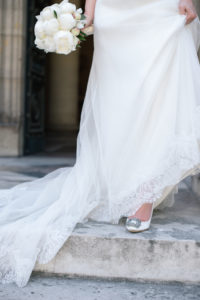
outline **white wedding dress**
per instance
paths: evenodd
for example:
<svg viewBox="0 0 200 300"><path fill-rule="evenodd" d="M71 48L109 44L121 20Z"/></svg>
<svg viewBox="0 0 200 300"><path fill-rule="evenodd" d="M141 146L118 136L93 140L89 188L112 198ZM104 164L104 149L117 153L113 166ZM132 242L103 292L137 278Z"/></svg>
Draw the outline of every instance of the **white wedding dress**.
<svg viewBox="0 0 200 300"><path fill-rule="evenodd" d="M85 222L90 219L118 224L120 217L131 215L145 202L154 202L154 207L169 205L167 196L172 195L177 185L183 178L200 172L200 69L197 53L200 41L200 23L198 17L190 25L185 25L186 17L179 14L178 7L179 0L97 0L94 22L94 55L81 117L80 128L77 140L77 156L75 165L70 168L60 168L40 179L18 185L10 189L0 191L0 282L5 283L14 282L21 287L26 285L36 262L42 264L51 260L71 234L77 222Z"/></svg>

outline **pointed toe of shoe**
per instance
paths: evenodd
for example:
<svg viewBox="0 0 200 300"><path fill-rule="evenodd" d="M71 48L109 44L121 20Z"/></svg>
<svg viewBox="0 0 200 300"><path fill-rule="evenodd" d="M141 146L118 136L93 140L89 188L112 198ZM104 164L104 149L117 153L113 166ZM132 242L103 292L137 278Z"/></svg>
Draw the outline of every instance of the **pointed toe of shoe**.
<svg viewBox="0 0 200 300"><path fill-rule="evenodd" d="M141 221L140 219L136 218L127 218L126 221L126 229L131 232L138 232L146 230L150 227L150 220L148 221Z"/></svg>

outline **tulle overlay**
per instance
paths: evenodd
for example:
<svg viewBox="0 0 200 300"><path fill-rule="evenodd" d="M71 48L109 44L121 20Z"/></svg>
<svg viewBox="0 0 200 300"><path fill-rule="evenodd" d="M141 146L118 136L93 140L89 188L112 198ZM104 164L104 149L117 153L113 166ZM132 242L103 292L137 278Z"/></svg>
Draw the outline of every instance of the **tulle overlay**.
<svg viewBox="0 0 200 300"><path fill-rule="evenodd" d="M199 43L200 24L198 17L189 25L185 25L185 16L181 16L178 11L178 0L97 0L94 24L94 55L81 117L80 128L77 140L76 164L70 168L61 168L41 178L28 183L20 184L13 188L0 191L0 282L5 283L15 282L19 287L26 286L36 262L45 264L52 259L70 235L78 222L85 222L89 219L117 223L121 217L131 215L145 202L153 202L154 208L171 205L169 196L177 191L177 185L184 177L200 173L200 69L197 54Z"/></svg>

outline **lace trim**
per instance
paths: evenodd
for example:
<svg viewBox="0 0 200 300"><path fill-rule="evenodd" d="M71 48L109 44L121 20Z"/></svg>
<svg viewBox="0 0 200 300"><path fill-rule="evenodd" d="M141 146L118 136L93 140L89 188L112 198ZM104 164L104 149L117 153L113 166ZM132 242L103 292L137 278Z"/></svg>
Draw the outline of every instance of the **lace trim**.
<svg viewBox="0 0 200 300"><path fill-rule="evenodd" d="M129 216L135 213L143 203L153 203L161 197L165 188L171 186L175 186L182 180L182 176L186 171L190 171L188 176L191 175L196 175L200 173L200 105L194 110L194 120L193 131L190 136L186 135L178 136L172 136L170 145L166 152L166 159L159 162L160 170L157 170L157 174L150 178L146 178L136 191L128 193L124 197L120 197L115 199L115 204L110 209L110 214L112 221L112 223L117 224L119 220L122 216Z"/></svg>
<svg viewBox="0 0 200 300"><path fill-rule="evenodd" d="M13 251L9 248L8 250L8 245L5 243L6 246L2 247L2 238L0 241L1 246L0 257L1 264L0 267L0 281L2 284L15 283L16 283L18 287L24 287L27 283L31 275L33 269L40 249L37 248L35 252L34 257L29 258L23 257L20 254L20 249L13 249Z"/></svg>
<svg viewBox="0 0 200 300"><path fill-rule="evenodd" d="M135 213L143 203L153 203L157 200L163 195L165 188L172 186L176 186L182 179L183 174L190 169L191 171L189 175L194 175L200 173L200 148L197 142L194 138L189 137L185 139L183 138L174 138L174 141L166 152L168 156L165 161L160 162L160 169L156 175L152 176L153 179L146 178L139 186L137 190L129 193L123 197L122 196L115 198L115 202L111 205L110 210L110 217L113 224L117 224L120 218L124 216L129 216Z"/></svg>

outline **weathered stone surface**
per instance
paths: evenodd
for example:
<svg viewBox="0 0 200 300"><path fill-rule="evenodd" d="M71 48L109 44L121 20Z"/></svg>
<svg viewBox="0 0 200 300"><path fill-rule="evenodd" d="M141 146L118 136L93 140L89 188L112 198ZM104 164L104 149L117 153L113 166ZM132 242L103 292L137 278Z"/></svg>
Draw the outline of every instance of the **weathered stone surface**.
<svg viewBox="0 0 200 300"><path fill-rule="evenodd" d="M77 278L78 279L73 278L45 277L38 275L32 277L27 286L21 289L12 284L4 286L0 285L0 299L9 300L44 300L42 299L54 300L112 300L110 299L119 300L174 300L196 300L200 299L200 286L196 285L188 285L177 283L165 284L167 283L152 283L119 281L101 280L93 280Z"/></svg>

